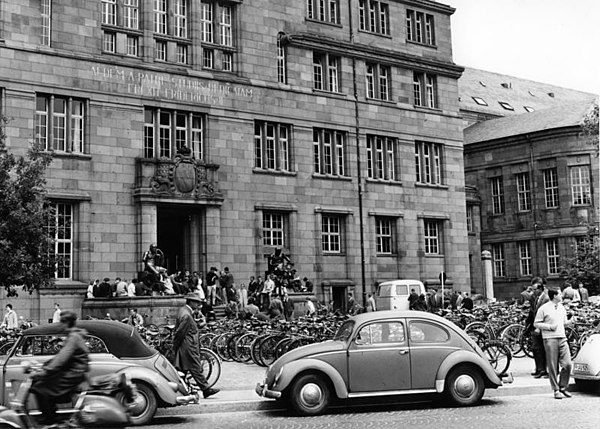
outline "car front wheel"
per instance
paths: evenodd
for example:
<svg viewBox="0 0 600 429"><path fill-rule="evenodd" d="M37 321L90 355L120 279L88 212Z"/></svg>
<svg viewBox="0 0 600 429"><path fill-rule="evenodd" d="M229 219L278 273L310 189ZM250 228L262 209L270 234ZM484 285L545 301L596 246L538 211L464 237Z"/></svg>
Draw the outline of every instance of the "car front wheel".
<svg viewBox="0 0 600 429"><path fill-rule="evenodd" d="M299 377L293 384L288 398L293 409L298 415L307 416L318 415L324 411L330 403L331 393L328 383L323 377L315 374L307 374Z"/></svg>
<svg viewBox="0 0 600 429"><path fill-rule="evenodd" d="M135 404L129 409L130 420L132 425L139 426L148 424L154 416L157 409L157 400L154 391L147 385L141 382L137 382L134 380L137 390L137 396ZM117 396L117 400L127 408L125 396L120 392Z"/></svg>
<svg viewBox="0 0 600 429"><path fill-rule="evenodd" d="M476 369L469 367L458 367L450 372L446 379L446 383L445 390L447 398L455 405L460 406L468 406L473 405L480 401L484 392L484 383L481 374Z"/></svg>

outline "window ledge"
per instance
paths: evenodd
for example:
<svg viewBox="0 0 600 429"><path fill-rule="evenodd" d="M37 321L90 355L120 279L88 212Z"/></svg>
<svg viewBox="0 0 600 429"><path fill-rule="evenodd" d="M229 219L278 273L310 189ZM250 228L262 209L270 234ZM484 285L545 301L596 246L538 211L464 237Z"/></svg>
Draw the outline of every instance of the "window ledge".
<svg viewBox="0 0 600 429"><path fill-rule="evenodd" d="M369 31L367 30L359 29L358 32L361 33L377 36L386 38L390 39L394 38L389 34L382 33Z"/></svg>
<svg viewBox="0 0 600 429"><path fill-rule="evenodd" d="M365 100L370 103L378 104L383 105L396 106L397 104L396 102L390 99L386 100L380 98L370 97L365 97Z"/></svg>
<svg viewBox="0 0 600 429"><path fill-rule="evenodd" d="M278 170L273 170L257 168L256 167L252 169L252 173L259 174L271 175L280 176L290 176L294 177L297 176L297 172Z"/></svg>
<svg viewBox="0 0 600 429"><path fill-rule="evenodd" d="M368 178L366 179L367 183L396 186L403 186L403 183L400 181L382 179Z"/></svg>
<svg viewBox="0 0 600 429"><path fill-rule="evenodd" d="M444 258L444 255L442 254L425 254L423 255L425 258L442 259Z"/></svg>
<svg viewBox="0 0 600 429"><path fill-rule="evenodd" d="M76 158L84 160L91 160L92 156L89 154L75 153L71 152L53 151L48 152L51 153L53 157L60 158Z"/></svg>
<svg viewBox="0 0 600 429"><path fill-rule="evenodd" d="M396 253L376 253L376 257L379 258L397 258L398 256L398 254Z"/></svg>
<svg viewBox="0 0 600 429"><path fill-rule="evenodd" d="M346 256L346 253L344 252L337 253L335 252L328 252L324 251L322 252L323 256L334 256L339 257Z"/></svg>
<svg viewBox="0 0 600 429"><path fill-rule="evenodd" d="M329 21L325 21L317 19L305 17L305 21L308 22L313 23L326 25L339 28L343 28L343 25L338 23L334 23Z"/></svg>
<svg viewBox="0 0 600 429"><path fill-rule="evenodd" d="M553 211L558 210L561 208L559 207L543 207L545 208L541 208L540 210L545 211Z"/></svg>
<svg viewBox="0 0 600 429"><path fill-rule="evenodd" d="M329 175L317 173L313 173L312 176L314 178L330 180L351 181L352 181L352 177L346 176L341 176Z"/></svg>
<svg viewBox="0 0 600 429"><path fill-rule="evenodd" d="M442 113L442 109L441 109L437 107L430 107L413 105L414 109L418 111Z"/></svg>
<svg viewBox="0 0 600 429"><path fill-rule="evenodd" d="M321 90L313 88L312 89L313 93L323 96L334 96L338 98L348 98L348 95L340 92L334 92L325 90Z"/></svg>
<svg viewBox="0 0 600 429"><path fill-rule="evenodd" d="M438 184L432 184L419 182L415 182L415 187L429 188L433 188L446 190L450 189L448 185Z"/></svg>
<svg viewBox="0 0 600 429"><path fill-rule="evenodd" d="M437 45L433 44L429 44L421 42L414 41L407 39L406 38L406 43L409 44L424 47L433 49L437 50Z"/></svg>

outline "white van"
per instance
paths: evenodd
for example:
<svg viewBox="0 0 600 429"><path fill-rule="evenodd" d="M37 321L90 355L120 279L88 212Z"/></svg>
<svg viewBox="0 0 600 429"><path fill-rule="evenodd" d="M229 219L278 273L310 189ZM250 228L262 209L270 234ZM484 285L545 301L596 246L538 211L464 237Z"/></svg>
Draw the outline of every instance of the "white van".
<svg viewBox="0 0 600 429"><path fill-rule="evenodd" d="M409 303L408 298L413 288L418 295L425 294L425 286L420 280L392 280L383 282L379 284L377 292L377 300L376 302L377 310L409 310Z"/></svg>

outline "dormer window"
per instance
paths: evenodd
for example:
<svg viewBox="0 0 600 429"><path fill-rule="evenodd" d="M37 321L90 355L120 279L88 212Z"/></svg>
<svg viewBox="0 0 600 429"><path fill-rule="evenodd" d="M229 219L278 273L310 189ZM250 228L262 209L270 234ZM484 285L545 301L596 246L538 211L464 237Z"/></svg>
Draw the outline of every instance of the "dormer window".
<svg viewBox="0 0 600 429"><path fill-rule="evenodd" d="M532 107L528 106L523 106L524 109L528 112L533 112L536 110Z"/></svg>
<svg viewBox="0 0 600 429"><path fill-rule="evenodd" d="M514 111L514 108L507 102L499 101L498 103L506 110Z"/></svg>
<svg viewBox="0 0 600 429"><path fill-rule="evenodd" d="M488 106L488 104L483 98L479 97L472 97L472 98L478 105L487 106Z"/></svg>

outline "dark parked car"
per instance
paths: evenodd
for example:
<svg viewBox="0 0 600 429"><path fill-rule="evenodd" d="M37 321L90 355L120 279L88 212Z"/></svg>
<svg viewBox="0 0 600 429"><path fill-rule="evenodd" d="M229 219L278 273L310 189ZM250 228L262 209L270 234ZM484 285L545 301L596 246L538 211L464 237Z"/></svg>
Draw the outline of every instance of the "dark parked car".
<svg viewBox="0 0 600 429"><path fill-rule="evenodd" d="M180 377L177 371L165 357L146 344L132 326L117 322L99 320L97 321L79 321L77 326L87 331L86 341L90 351L90 376L125 373L134 381L140 394L140 400L132 414L134 424L141 425L148 423L153 417L158 407L168 407L187 404L196 400L195 396L190 394L185 383ZM30 361L45 362L58 352L66 335L61 324L56 323L36 327L25 330L8 353L0 357L0 405L6 404L8 397L6 382L12 383L13 392L27 375L22 372L21 362Z"/></svg>
<svg viewBox="0 0 600 429"><path fill-rule="evenodd" d="M454 324L436 315L418 311L391 311L366 312L352 317L341 326L333 340L301 347L285 354L268 368L264 382L256 385L256 392L261 396L287 401L299 415L315 415L323 412L334 397L343 399L395 395L434 393L444 394L454 405L465 406L476 404L482 398L485 388L498 388L503 382L473 340Z"/></svg>

